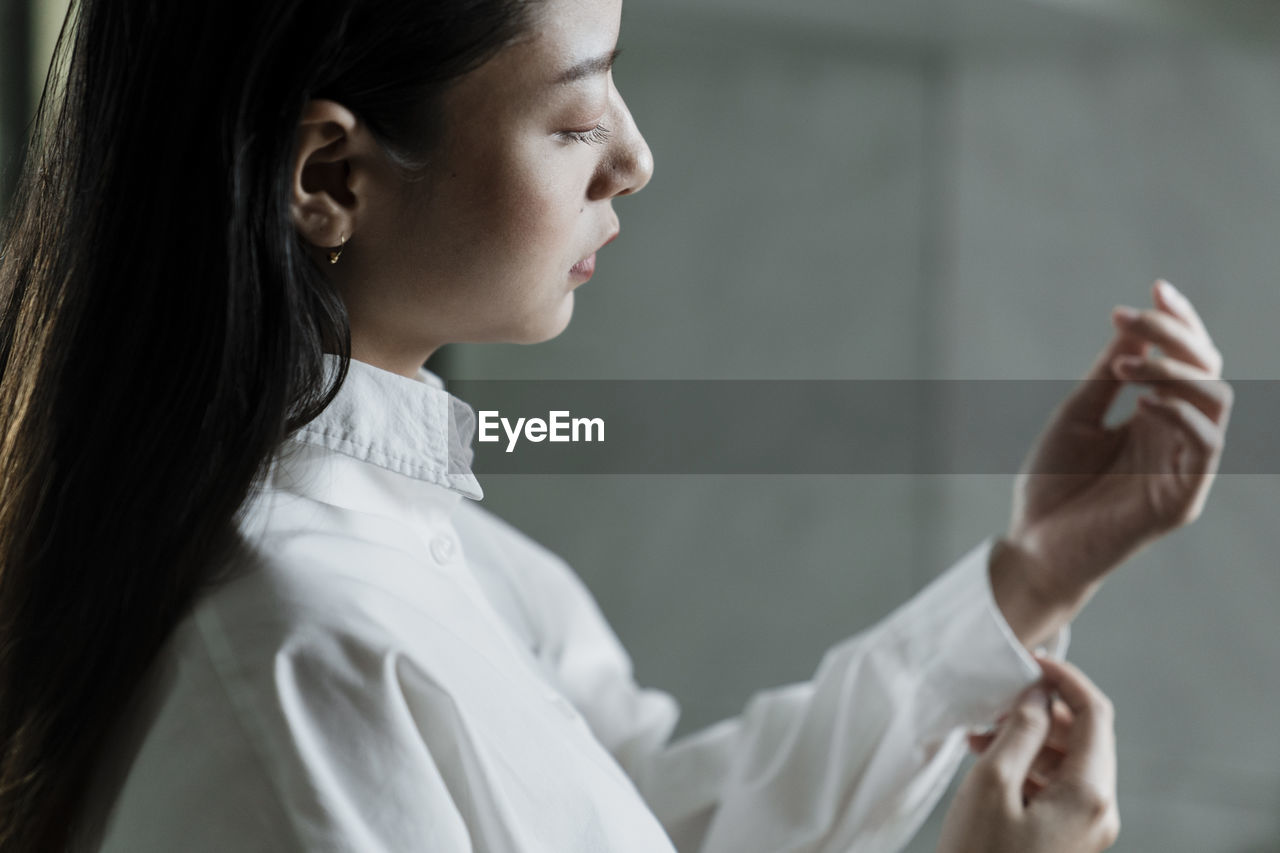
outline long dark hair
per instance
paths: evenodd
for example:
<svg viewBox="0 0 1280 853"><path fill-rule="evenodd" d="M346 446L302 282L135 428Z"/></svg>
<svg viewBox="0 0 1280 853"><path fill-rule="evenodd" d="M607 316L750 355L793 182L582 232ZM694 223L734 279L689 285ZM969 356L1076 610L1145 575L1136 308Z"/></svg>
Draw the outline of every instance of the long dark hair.
<svg viewBox="0 0 1280 853"><path fill-rule="evenodd" d="M297 124L308 98L332 98L359 115L407 174L427 167L438 124L438 97L450 82L479 65L527 29L533 0L211 0L180 3L73 0L39 106L23 173L0 235L0 761L0 851L64 850L102 743L165 639L203 591L223 578L241 506L282 439L323 410L345 378L351 343L344 306L291 223L289 190ZM335 379L325 373L323 353L338 353L342 367Z"/></svg>

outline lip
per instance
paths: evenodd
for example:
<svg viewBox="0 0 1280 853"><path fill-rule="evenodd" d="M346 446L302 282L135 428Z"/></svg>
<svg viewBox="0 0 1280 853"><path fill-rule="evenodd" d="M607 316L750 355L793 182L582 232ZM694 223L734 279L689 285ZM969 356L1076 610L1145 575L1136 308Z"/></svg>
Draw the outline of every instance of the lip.
<svg viewBox="0 0 1280 853"><path fill-rule="evenodd" d="M620 231L615 231L596 251L586 258L580 261L571 268L570 277L583 281L589 280L594 275L597 257L598 252L618 238Z"/></svg>
<svg viewBox="0 0 1280 853"><path fill-rule="evenodd" d="M594 253L576 264L570 269L570 277L584 281L590 279L594 274L596 262L596 254Z"/></svg>

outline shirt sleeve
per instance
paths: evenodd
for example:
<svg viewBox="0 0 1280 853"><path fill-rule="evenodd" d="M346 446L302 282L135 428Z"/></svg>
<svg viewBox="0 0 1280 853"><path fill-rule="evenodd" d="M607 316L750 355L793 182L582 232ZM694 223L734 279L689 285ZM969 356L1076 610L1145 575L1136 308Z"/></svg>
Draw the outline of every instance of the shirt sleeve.
<svg viewBox="0 0 1280 853"><path fill-rule="evenodd" d="M225 696L237 714L241 735L250 743L262 772L270 779L281 818L271 832L292 835L292 844L269 849L323 850L345 853L395 853L412 850L473 851L473 840L465 818L468 803L457 798L468 790L461 782L471 770L465 738L432 736L438 732L451 735L460 729L450 715L454 704L411 660L380 639L382 631L354 606L351 614L330 613L296 635L270 657L241 654L235 643L252 639L251 632L228 632L217 607L198 608L195 620ZM182 849L259 850L267 845L259 829L229 820L215 823L200 844L184 844ZM225 786L238 786L257 776L245 761L215 775ZM203 803L174 811L190 828L209 808ZM177 849L173 831L167 845L131 846L131 850ZM210 791L205 781L206 801L228 800L226 789Z"/></svg>
<svg viewBox="0 0 1280 853"><path fill-rule="evenodd" d="M1040 668L1016 639L994 601L988 574L989 538L879 624L830 648L810 681L757 693L739 715L671 743L679 710L670 695L635 685L629 658L581 581L569 569L542 576L538 617L542 663L629 775L682 853L794 852L887 853L901 849L925 820L954 775L966 751L965 728L991 723L1022 689L1039 679ZM1065 627L1046 650L1058 658L1065 653L1069 632Z"/></svg>

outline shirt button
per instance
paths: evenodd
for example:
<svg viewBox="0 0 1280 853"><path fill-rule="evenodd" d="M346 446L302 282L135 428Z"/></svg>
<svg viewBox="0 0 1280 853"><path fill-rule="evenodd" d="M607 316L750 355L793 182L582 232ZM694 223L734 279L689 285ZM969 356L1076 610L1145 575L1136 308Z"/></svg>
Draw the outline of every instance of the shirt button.
<svg viewBox="0 0 1280 853"><path fill-rule="evenodd" d="M453 558L456 551L456 547L453 539L445 536L437 536L430 541L430 550L433 557L438 563L449 563Z"/></svg>

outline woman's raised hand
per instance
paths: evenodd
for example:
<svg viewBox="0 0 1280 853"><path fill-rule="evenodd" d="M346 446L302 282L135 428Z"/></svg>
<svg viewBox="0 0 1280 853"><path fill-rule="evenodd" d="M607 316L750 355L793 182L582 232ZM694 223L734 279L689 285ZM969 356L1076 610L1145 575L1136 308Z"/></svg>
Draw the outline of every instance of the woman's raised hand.
<svg viewBox="0 0 1280 853"><path fill-rule="evenodd" d="M1097 853L1114 845L1120 826L1115 793L1116 773L1113 713L1110 701L1084 674L1070 664L1040 660L1045 680L1023 693L994 736L972 743L982 754L961 785L945 818L938 853ZM1062 711L1052 712L1048 696L1055 689L1062 702Z"/></svg>
<svg viewBox="0 0 1280 853"><path fill-rule="evenodd" d="M1076 614L1109 571L1150 541L1199 517L1217 471L1233 400L1232 388L1221 379L1223 360L1191 302L1163 280L1153 287L1154 307L1143 311L1118 307L1113 314L1116 333L1084 379L1059 407L1034 446L1016 483L1010 529L992 552L992 589L1010 625L1028 647L1043 641ZM1125 422L1109 428L1103 422L1122 385L1130 382L1149 386L1151 393L1140 398L1138 410Z"/></svg>

